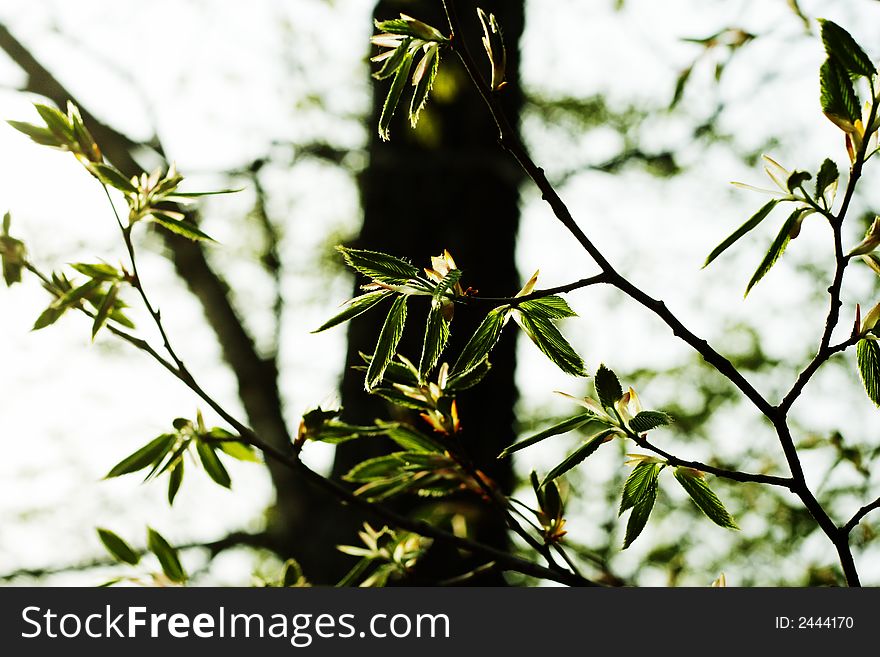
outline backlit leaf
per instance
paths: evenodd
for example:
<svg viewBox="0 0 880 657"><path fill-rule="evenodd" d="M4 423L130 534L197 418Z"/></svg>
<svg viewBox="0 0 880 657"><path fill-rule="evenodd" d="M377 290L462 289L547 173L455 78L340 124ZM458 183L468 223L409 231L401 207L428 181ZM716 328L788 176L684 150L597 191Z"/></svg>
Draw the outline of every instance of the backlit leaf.
<svg viewBox="0 0 880 657"><path fill-rule="evenodd" d="M404 285L419 275L419 271L416 267L402 259L383 253L365 250L350 249L342 246L336 248L342 255L348 265L369 279L392 285Z"/></svg>
<svg viewBox="0 0 880 657"><path fill-rule="evenodd" d="M566 473L581 463L598 449L603 444L616 434L616 429L605 429L592 437L548 473L541 484L543 486Z"/></svg>
<svg viewBox="0 0 880 657"><path fill-rule="evenodd" d="M513 453L542 441L547 438L573 431L588 423L597 419L596 415L588 412L567 419L543 430L538 433L517 442L507 447L500 453L498 458L503 458Z"/></svg>
<svg viewBox="0 0 880 657"><path fill-rule="evenodd" d="M618 378L615 373L603 364L601 364L596 373L594 381L597 395L602 406L606 408L611 408L623 395L622 387Z"/></svg>
<svg viewBox="0 0 880 657"><path fill-rule="evenodd" d="M775 206L780 202L777 198L769 201L763 206L751 217L711 252L704 263L703 267L707 266L728 248L741 238L760 224L769 214Z"/></svg>
<svg viewBox="0 0 880 657"><path fill-rule="evenodd" d="M156 463L164 457L175 443L176 437L172 434L163 434L153 440L115 465L104 478L112 478L138 471Z"/></svg>
<svg viewBox="0 0 880 657"><path fill-rule="evenodd" d="M371 391L382 382L386 368L393 358L404 329L407 311L407 296L400 295L394 301L380 333L375 351L370 362L366 375L365 384L367 391Z"/></svg>
<svg viewBox="0 0 880 657"><path fill-rule="evenodd" d="M181 583L186 581L187 577L186 573L178 557L177 550L172 547L164 537L152 528L148 528L148 547L157 557L164 573L170 580L177 583Z"/></svg>
<svg viewBox="0 0 880 657"><path fill-rule="evenodd" d="M339 313L327 321L311 333L317 333L336 326L361 315L394 294L391 290L379 290L359 296L346 303L347 307Z"/></svg>
<svg viewBox="0 0 880 657"><path fill-rule="evenodd" d="M748 284L745 294L746 297L752 288L767 274L784 252L791 239L791 234L805 210L802 208L797 208L789 217L783 225L781 229L755 273Z"/></svg>
<svg viewBox="0 0 880 657"><path fill-rule="evenodd" d="M132 565L137 565L140 560L140 556L133 550L129 544L116 534L110 530L98 527L96 530L100 540L109 553L118 561Z"/></svg>
<svg viewBox="0 0 880 657"><path fill-rule="evenodd" d="M701 473L688 468L679 467L674 470L674 476L688 494L699 509L711 520L719 526L732 529L738 529L736 524L719 499L704 480Z"/></svg>
<svg viewBox="0 0 880 657"><path fill-rule="evenodd" d="M866 392L868 396L874 404L880 406L880 346L876 340L868 339L862 339L857 344L857 359L860 376Z"/></svg>

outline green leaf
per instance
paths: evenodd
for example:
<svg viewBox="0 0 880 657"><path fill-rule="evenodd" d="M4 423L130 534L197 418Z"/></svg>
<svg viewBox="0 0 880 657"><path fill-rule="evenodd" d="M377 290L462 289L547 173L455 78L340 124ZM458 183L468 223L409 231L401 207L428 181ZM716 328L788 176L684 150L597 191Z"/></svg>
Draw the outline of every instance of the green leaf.
<svg viewBox="0 0 880 657"><path fill-rule="evenodd" d="M56 137L52 131L47 128L24 122L11 120L6 122L16 130L28 136L31 140L40 145L58 148L64 144Z"/></svg>
<svg viewBox="0 0 880 657"><path fill-rule="evenodd" d="M578 465L591 455L604 443L616 434L616 429L606 429L596 434L549 472L544 479L541 485L544 486L549 482L563 475Z"/></svg>
<svg viewBox="0 0 880 657"><path fill-rule="evenodd" d="M418 276L420 272L416 267L402 259L383 253L365 250L351 249L339 246L337 249L342 255L348 265L369 279L392 285L405 285Z"/></svg>
<svg viewBox="0 0 880 657"><path fill-rule="evenodd" d="M91 278L105 281L116 280L122 280L123 276L121 272L111 265L104 263L74 263L70 266L78 272L83 274Z"/></svg>
<svg viewBox="0 0 880 657"><path fill-rule="evenodd" d="M451 376L447 379L445 390L456 392L470 388L481 382L491 369L491 365L487 358L483 358L477 365L462 373Z"/></svg>
<svg viewBox="0 0 880 657"><path fill-rule="evenodd" d="M382 432L386 435L398 445L409 452L440 453L444 453L444 448L440 443L407 424L377 420L377 426L384 431Z"/></svg>
<svg viewBox="0 0 880 657"><path fill-rule="evenodd" d="M668 425L672 423L672 418L665 413L658 411L641 411L629 423L629 428L636 433L643 433L649 431L658 427Z"/></svg>
<svg viewBox="0 0 880 657"><path fill-rule="evenodd" d="M624 485L618 515L622 515L627 510L637 505L649 495L652 487L656 488L657 479L662 468L662 464L654 462L640 462L634 468Z"/></svg>
<svg viewBox="0 0 880 657"><path fill-rule="evenodd" d="M115 533L107 529L98 527L96 529L99 539L110 554L118 561L132 565L136 565L140 562L140 557L130 545Z"/></svg>
<svg viewBox="0 0 880 657"><path fill-rule="evenodd" d="M852 74L860 76L872 76L878 72L870 58L847 31L835 23L824 19L819 19L821 30L821 37L828 56L836 61L845 69Z"/></svg>
<svg viewBox="0 0 880 657"><path fill-rule="evenodd" d="M175 465L170 468L168 486L167 497L169 505L173 505L174 501L182 483L184 475L184 460L180 459Z"/></svg>
<svg viewBox="0 0 880 657"><path fill-rule="evenodd" d="M365 379L365 389L370 392L382 382L386 368L393 358L404 329L407 311L407 296L401 294L394 301L380 333L375 351L370 362Z"/></svg>
<svg viewBox="0 0 880 657"><path fill-rule="evenodd" d="M627 549L641 533L645 526L651 514L657 495L656 479L653 485L646 492L639 502L633 506L628 520L624 542L623 549Z"/></svg>
<svg viewBox="0 0 880 657"><path fill-rule="evenodd" d="M837 165L831 160L826 158L823 162L816 177L816 182L815 197L818 201L823 196L828 187L836 182L839 178L839 171Z"/></svg>
<svg viewBox="0 0 880 657"><path fill-rule="evenodd" d="M448 40L440 31L433 27L411 17L402 15L400 19L393 19L382 21L374 21L376 28L382 32L393 34L408 36L426 41L440 41L444 42Z"/></svg>
<svg viewBox="0 0 880 657"><path fill-rule="evenodd" d="M73 306L78 302L85 298L89 297L92 293L100 287L102 281L93 279L80 286L70 290L53 302L53 306L60 309L66 309Z"/></svg>
<svg viewBox="0 0 880 657"><path fill-rule="evenodd" d="M543 489L543 495L541 501L541 508L551 520L562 516L563 510L563 505L558 486L555 481L550 481Z"/></svg>
<svg viewBox="0 0 880 657"><path fill-rule="evenodd" d="M549 296L522 302L517 306L525 313L533 317L541 317L550 320L569 318L578 316L562 297L557 295Z"/></svg>
<svg viewBox="0 0 880 657"><path fill-rule="evenodd" d="M110 287L103 299L95 315L91 333L92 340L94 340L97 334L105 324L115 304L119 289L117 284L113 283Z"/></svg>
<svg viewBox="0 0 880 657"><path fill-rule="evenodd" d="M43 104L35 103L34 106L37 111L46 124L47 128L65 145L75 143L75 136L71 125L66 115L56 108Z"/></svg>
<svg viewBox="0 0 880 657"><path fill-rule="evenodd" d="M409 112L410 124L413 129L417 126L420 114L426 104L438 72L440 59L439 45L435 44L428 49L416 67L413 82L415 86Z"/></svg>
<svg viewBox="0 0 880 657"><path fill-rule="evenodd" d="M178 219L164 212L157 210L151 210L149 218L156 223L162 226L171 232L194 241L216 241L211 237L203 232L194 224L185 220Z"/></svg>
<svg viewBox="0 0 880 657"><path fill-rule="evenodd" d="M491 310L467 343L451 371L451 378L466 373L480 365L487 357L498 341L502 331L511 311L510 306L502 306Z"/></svg>
<svg viewBox="0 0 880 657"><path fill-rule="evenodd" d="M712 251L707 258L703 266L704 268L742 237L755 228L766 218L775 206L780 202L777 198L769 201L763 206L739 228Z"/></svg>
<svg viewBox="0 0 880 657"><path fill-rule="evenodd" d="M732 529L738 529L736 524L719 499L702 477L702 473L687 468L677 467L674 472L674 476L688 494L699 509L711 520L719 526Z"/></svg>
<svg viewBox="0 0 880 657"><path fill-rule="evenodd" d="M177 437L172 434L163 434L153 440L115 465L105 477L107 479L116 477L141 470L160 461L174 445Z"/></svg>
<svg viewBox="0 0 880 657"><path fill-rule="evenodd" d="M744 296L748 296L751 289L767 274L784 252L791 239L792 232L798 224L800 217L806 210L802 208L797 208L789 217L783 225L780 231L750 281L748 285Z"/></svg>
<svg viewBox="0 0 880 657"><path fill-rule="evenodd" d="M117 169L111 165L100 163L91 163L88 168L98 179L102 183L112 187L127 194L138 194L138 188L123 174Z"/></svg>
<svg viewBox="0 0 880 657"><path fill-rule="evenodd" d="M253 447L243 442L232 440L215 441L216 447L229 456L238 460L246 462L260 463L261 461Z"/></svg>
<svg viewBox="0 0 880 657"><path fill-rule="evenodd" d="M177 550L173 548L161 534L153 529L148 527L148 547L157 557L164 573L171 581L179 583L185 582L187 578L186 573L178 557Z"/></svg>
<svg viewBox="0 0 880 657"><path fill-rule="evenodd" d="M499 454L498 458L503 458L515 452L530 446L550 437L563 434L575 430L588 423L597 419L595 414L588 412L567 419L543 430L538 433L517 442L507 447Z"/></svg>
<svg viewBox="0 0 880 657"><path fill-rule="evenodd" d="M408 50L404 53L402 61L397 70L383 106L379 122L379 134L381 139L385 141L390 140L390 127L391 121L398 105L402 94L407 85L413 62L413 53Z"/></svg>
<svg viewBox="0 0 880 657"><path fill-rule="evenodd" d="M33 325L32 330L36 331L54 324L66 311L67 307L57 308L54 303L42 312Z"/></svg>
<svg viewBox="0 0 880 657"><path fill-rule="evenodd" d="M796 170L790 174L786 182L788 190L793 193L798 189L806 182L812 179L812 175L805 171L800 171Z"/></svg>
<svg viewBox="0 0 880 657"><path fill-rule="evenodd" d="M381 456L367 459L357 464L343 477L346 481L355 482L368 482L385 478L397 474L400 470L402 463L397 453Z"/></svg>
<svg viewBox="0 0 880 657"><path fill-rule="evenodd" d="M624 485L619 512L619 516L628 509L632 509L627 525L623 549L627 549L640 534L647 522L656 500L659 474L662 468L662 464L651 462L638 463Z"/></svg>
<svg viewBox="0 0 880 657"><path fill-rule="evenodd" d="M862 339L857 344L857 360L860 376L868 396L874 404L880 406L880 347L876 340L868 339Z"/></svg>
<svg viewBox="0 0 880 657"><path fill-rule="evenodd" d="M860 103L853 86L852 80L846 70L835 60L828 58L820 69L820 101L822 110L826 117L847 133L854 131L854 123L860 116Z"/></svg>
<svg viewBox="0 0 880 657"><path fill-rule="evenodd" d="M214 482L223 487L227 488L231 488L231 480L229 474L212 447L209 443L200 439L196 441L196 449L200 460L206 472Z"/></svg>
<svg viewBox="0 0 880 657"><path fill-rule="evenodd" d="M596 373L594 381L597 395L602 406L606 408L610 408L623 397L623 392L622 387L618 378L614 372L603 364L600 364L599 368Z"/></svg>
<svg viewBox="0 0 880 657"><path fill-rule="evenodd" d="M328 320L312 333L318 333L343 323L361 315L394 294L391 290L379 290L359 296L347 302L347 307L335 316Z"/></svg>
<svg viewBox="0 0 880 657"><path fill-rule="evenodd" d="M396 48L391 56L384 60L383 65L379 71L373 73L373 77L378 80L383 80L394 75L402 64L412 42L412 38L407 38Z"/></svg>
<svg viewBox="0 0 880 657"><path fill-rule="evenodd" d="M585 376L583 361L551 321L540 315L530 315L521 311L515 314L518 323L532 341L555 365L568 374L575 376Z"/></svg>
<svg viewBox="0 0 880 657"><path fill-rule="evenodd" d="M419 368L420 381L424 382L436 364L446 345L450 334L450 323L444 316L444 310L441 303L434 302L431 306L428 316Z"/></svg>

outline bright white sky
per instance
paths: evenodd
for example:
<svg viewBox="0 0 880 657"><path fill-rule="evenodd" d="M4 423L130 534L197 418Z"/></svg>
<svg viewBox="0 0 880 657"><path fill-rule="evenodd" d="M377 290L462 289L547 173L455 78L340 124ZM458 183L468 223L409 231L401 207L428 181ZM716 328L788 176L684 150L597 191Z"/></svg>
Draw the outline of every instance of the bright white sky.
<svg viewBox="0 0 880 657"><path fill-rule="evenodd" d="M138 139L157 132L182 171L194 173L192 188L224 184L211 173L238 166L269 151L274 143L323 139L342 147L359 147L367 136L358 119L368 106L365 56L372 2L365 0L306 0L220 5L197 0L133 3L3 0L0 20L99 116ZM177 542L213 539L231 528L255 528L272 492L261 467L232 465L234 493L221 490L191 471L173 510L168 510L162 485L137 486L134 479L99 481L113 463L157 434L177 415L192 416L199 402L152 363L105 338L90 346L87 325L73 316L38 334L28 330L47 301L31 283L0 292L0 441L0 571L70 561L100 553L92 527L103 524L138 543L148 522ZM708 59L695 69L681 116L658 117L644 130L647 145L679 148L695 118L705 116L717 94L733 108L722 116L722 126L748 147L779 137L777 156L786 166L813 169L829 154L845 169L840 134L818 111L817 71L823 55L817 39L803 39L803 27L783 1L630 0L622 13L611 12L612 1L558 2L531 0L523 46L525 83L543 93L581 95L606 92L614 104L667 102L679 70L691 62L699 48L679 40L735 25L763 36L735 59L716 89ZM723 329L744 319L757 325L766 350L798 367L808 355L826 308L793 272L795 263L815 261L826 267L827 227L809 222L783 263L743 302L741 290L761 256L759 249L739 248L704 272L698 271L706 252L765 200L727 185L733 179L764 185L763 172L746 168L724 148L684 150L687 175L661 183L637 171L613 177L589 172L575 176L562 192L580 221L604 251L723 351L735 347ZM287 268L282 385L292 425L303 410L334 397L344 333L308 334L350 290L344 276L330 283L313 272L331 236L351 234L360 220L356 190L350 177L331 167L308 163L268 176L274 217L286 220L282 254ZM100 191L69 156L34 146L9 128L0 126L0 207L13 210L13 230L28 242L33 259L49 268L99 257L118 262L121 254L110 212ZM566 333L593 369L603 360L621 369L678 362L685 353L657 323L601 291L570 299L586 320L567 323ZM234 380L222 366L213 337L167 263L144 244L141 267L179 349L216 397L236 409ZM267 332L269 289L235 223L251 200L248 192L212 203L207 228L222 243L217 252L261 340ZM593 271L532 190L526 188L519 260L525 276L540 266L543 286L565 283ZM529 134L537 159L551 174L601 157L614 143L600 130L572 143L570 136L534 128ZM520 367L524 412L568 412L549 391L572 388L572 382L525 344ZM880 4L867 0L801 1L804 12L841 21L865 44L880 43ZM841 387L852 391L852 381L821 377L798 408L799 418L821 431L832 427ZM11 89L22 82L16 67L0 56L0 117L32 120L29 100ZM863 270L852 275L846 298L873 305L874 276ZM877 421L869 402L846 393L846 407L857 430ZM718 449L761 426L754 417L742 417L720 429ZM232 558L219 561L211 576L219 583L246 583ZM527 467L547 467L558 455L533 454ZM791 375L757 383L768 392L779 389ZM319 466L330 453L317 447L306 456ZM94 584L91 579L63 578L56 582ZM761 237L769 244L774 228L766 228ZM870 190L864 201L880 202Z"/></svg>

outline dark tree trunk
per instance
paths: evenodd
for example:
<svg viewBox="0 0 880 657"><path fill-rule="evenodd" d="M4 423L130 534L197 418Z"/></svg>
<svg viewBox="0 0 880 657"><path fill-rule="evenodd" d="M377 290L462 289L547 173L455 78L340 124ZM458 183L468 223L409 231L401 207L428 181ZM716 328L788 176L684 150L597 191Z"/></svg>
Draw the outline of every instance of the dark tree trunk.
<svg viewBox="0 0 880 657"><path fill-rule="evenodd" d="M390 142L380 141L376 128L389 81L375 83L369 164L360 181L364 211L363 228L354 246L406 257L419 267L429 265L431 256L448 249L464 273L462 283L490 296L515 293L519 280L515 265L515 246L519 215L518 200L520 174L498 146L495 126L455 56L444 58L433 96L416 130L411 129L402 110L392 125ZM463 428L463 441L474 462L507 491L513 485L509 462L496 460L500 450L514 439L515 370L515 339L512 330L504 336L491 357L493 369L483 383L457 399ZM342 385L343 414L351 421L368 421L390 415L388 405L364 392L363 373L350 368L361 363L359 352L372 353L383 319L381 312L357 319L349 326L347 366ZM480 6L496 14L504 30L507 47L509 84L501 95L512 122L516 125L522 102L517 79L519 57L517 45L524 23L523 1L487 0ZM377 4L375 17L386 20L403 12L448 31L439 1L383 0ZM503 546L507 535L497 513L485 515L485 505L476 499L457 503L455 509L476 520L472 525L479 538ZM453 361L485 314L485 309L458 308L446 357ZM401 352L417 362L428 305L411 302L410 319L401 344ZM362 442L342 445L337 451L334 474L340 476L356 463L386 446ZM476 4L460 1L459 13L467 31L455 38L466 38L483 63ZM452 561L437 559L423 579L428 582L461 570L460 559L450 554Z"/></svg>

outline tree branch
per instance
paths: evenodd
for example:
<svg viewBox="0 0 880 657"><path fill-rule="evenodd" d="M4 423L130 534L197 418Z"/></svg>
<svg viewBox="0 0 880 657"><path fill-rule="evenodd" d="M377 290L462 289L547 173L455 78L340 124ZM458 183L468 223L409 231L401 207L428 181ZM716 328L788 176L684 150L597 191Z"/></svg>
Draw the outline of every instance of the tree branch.
<svg viewBox="0 0 880 657"><path fill-rule="evenodd" d="M880 496L877 499L859 509L852 517L841 529L841 533L848 536L862 520L866 516L871 512L879 508L880 508Z"/></svg>

